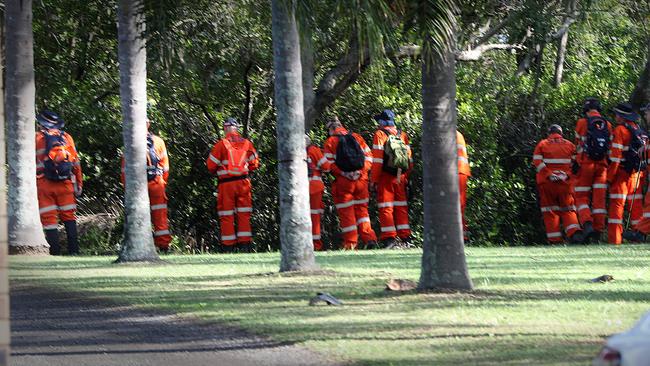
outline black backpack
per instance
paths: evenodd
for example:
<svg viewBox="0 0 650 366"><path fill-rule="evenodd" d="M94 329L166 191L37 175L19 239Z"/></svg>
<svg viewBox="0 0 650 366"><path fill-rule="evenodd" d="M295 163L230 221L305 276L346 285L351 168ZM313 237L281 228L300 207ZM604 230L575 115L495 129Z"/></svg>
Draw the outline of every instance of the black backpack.
<svg viewBox="0 0 650 366"><path fill-rule="evenodd" d="M65 132L59 130L55 131L51 131L43 132L46 141L45 158L43 162L44 168L44 174L47 179L54 181L63 181L71 179L73 164L71 160L70 161L71 155L65 137Z"/></svg>
<svg viewBox="0 0 650 366"><path fill-rule="evenodd" d="M157 176L162 176L163 172L159 167L159 163L161 159L156 152L154 146L153 137L151 133L147 133L147 177L148 181L152 181L156 179Z"/></svg>
<svg viewBox="0 0 650 366"><path fill-rule="evenodd" d="M587 119L588 126L587 130L586 139L584 146L585 153L588 155L591 160L600 161L606 157L610 146L610 135L608 127L608 123L602 116L588 116Z"/></svg>
<svg viewBox="0 0 650 366"><path fill-rule="evenodd" d="M344 172L350 172L357 171L363 168L365 164L365 159L366 157L359 143L350 131L346 135L338 135L338 145L337 147L335 164Z"/></svg>
<svg viewBox="0 0 650 366"><path fill-rule="evenodd" d="M629 149L623 152L623 157L625 160L621 163L624 170L630 173L645 169L646 164L642 156L645 152L643 151L647 141L648 141L648 134L640 127L634 128L626 123L625 125L631 135Z"/></svg>

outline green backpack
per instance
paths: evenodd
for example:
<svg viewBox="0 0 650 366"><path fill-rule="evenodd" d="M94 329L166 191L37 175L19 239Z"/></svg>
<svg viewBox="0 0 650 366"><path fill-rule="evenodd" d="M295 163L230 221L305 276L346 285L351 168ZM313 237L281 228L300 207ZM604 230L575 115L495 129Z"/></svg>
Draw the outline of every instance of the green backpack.
<svg viewBox="0 0 650 366"><path fill-rule="evenodd" d="M387 142L384 145L384 149L383 170L393 175L398 175L398 171L404 172L408 170L410 166L409 151L409 147L401 138L401 130L398 129L396 136L383 129L380 130L386 134L388 138Z"/></svg>

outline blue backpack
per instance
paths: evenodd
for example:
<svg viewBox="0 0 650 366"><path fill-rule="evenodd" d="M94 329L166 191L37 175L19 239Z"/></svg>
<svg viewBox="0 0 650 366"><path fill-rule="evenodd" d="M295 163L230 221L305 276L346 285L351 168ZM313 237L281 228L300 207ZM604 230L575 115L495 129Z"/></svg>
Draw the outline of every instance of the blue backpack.
<svg viewBox="0 0 650 366"><path fill-rule="evenodd" d="M648 140L648 134L640 127L635 128L626 123L625 126L631 134L629 149L623 152L623 158L626 160L621 163L624 170L630 173L644 169L646 165L645 159L641 156L645 154L644 148Z"/></svg>
<svg viewBox="0 0 650 366"><path fill-rule="evenodd" d="M147 177L148 181L152 181L156 179L156 177L163 175L163 171L159 166L161 159L155 150L154 146L153 137L151 133L147 133Z"/></svg>
<svg viewBox="0 0 650 366"><path fill-rule="evenodd" d="M610 146L610 135L607 122L602 116L588 116L587 121L588 125L586 139L584 146L585 151L591 160L600 161L606 157Z"/></svg>
<svg viewBox="0 0 650 366"><path fill-rule="evenodd" d="M46 142L45 154L45 158L43 162L44 168L44 174L47 179L54 181L63 181L71 179L73 164L71 160L71 154L65 138L65 132L53 129L54 130L42 131Z"/></svg>

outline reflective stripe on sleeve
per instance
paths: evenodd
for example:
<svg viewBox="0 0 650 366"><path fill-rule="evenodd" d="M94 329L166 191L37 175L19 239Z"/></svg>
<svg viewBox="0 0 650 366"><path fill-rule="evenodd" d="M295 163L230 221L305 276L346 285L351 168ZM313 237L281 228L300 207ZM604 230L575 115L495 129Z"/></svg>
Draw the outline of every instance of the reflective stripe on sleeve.
<svg viewBox="0 0 650 366"><path fill-rule="evenodd" d="M378 163L383 164L383 159L381 158L372 158L372 162L374 163Z"/></svg>
<svg viewBox="0 0 650 366"><path fill-rule="evenodd" d="M163 209L167 209L167 204L157 204L155 205L151 205L150 207L151 211L153 211Z"/></svg>
<svg viewBox="0 0 650 366"><path fill-rule="evenodd" d="M363 217L357 220L357 225L362 224L360 223L368 222L368 223L370 222L370 218L368 217Z"/></svg>
<svg viewBox="0 0 650 366"><path fill-rule="evenodd" d="M571 163L571 159L543 159L543 162L547 164L567 164Z"/></svg>
<svg viewBox="0 0 650 366"><path fill-rule="evenodd" d="M623 224L623 220L621 219L608 219L608 224Z"/></svg>
<svg viewBox="0 0 650 366"><path fill-rule="evenodd" d="M541 155L533 155L533 160L543 160L543 156Z"/></svg>
<svg viewBox="0 0 650 366"><path fill-rule="evenodd" d="M610 194L609 197L611 199L626 199L627 196L624 194Z"/></svg>
<svg viewBox="0 0 650 366"><path fill-rule="evenodd" d="M545 165L543 162L539 164L539 166L538 164L536 168L537 172L539 172L545 168L546 167L546 163Z"/></svg>
<svg viewBox="0 0 650 366"><path fill-rule="evenodd" d="M158 236L169 235L170 233L170 231L168 230L159 230L161 231L156 231L154 232L154 236Z"/></svg>
<svg viewBox="0 0 650 366"><path fill-rule="evenodd" d="M376 150L382 150L382 151L384 150L384 146L383 145L379 145L373 144L372 148Z"/></svg>
<svg viewBox="0 0 650 366"><path fill-rule="evenodd" d="M350 226L342 228L341 229L341 230L343 233L355 231L356 229L356 225L352 225L354 226Z"/></svg>
<svg viewBox="0 0 650 366"><path fill-rule="evenodd" d="M216 157L211 154L209 154L209 159L215 163L215 164L220 165L221 165L221 161L216 158Z"/></svg>
<svg viewBox="0 0 650 366"><path fill-rule="evenodd" d="M583 186L576 186L575 189L576 192L587 192L591 190L592 188L593 187Z"/></svg>

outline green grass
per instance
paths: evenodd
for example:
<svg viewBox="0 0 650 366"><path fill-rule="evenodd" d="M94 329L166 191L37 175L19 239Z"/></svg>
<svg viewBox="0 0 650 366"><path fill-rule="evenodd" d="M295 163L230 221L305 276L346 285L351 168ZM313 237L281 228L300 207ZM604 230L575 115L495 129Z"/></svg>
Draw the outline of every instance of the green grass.
<svg viewBox="0 0 650 366"><path fill-rule="evenodd" d="M597 353L605 337L628 328L650 307L650 246L620 246L491 248L467 248L470 273L476 286L475 293L427 294L407 293L399 295L384 293L384 284L390 278L418 279L421 250L317 253L317 260L323 268L335 272L318 275L278 274L279 254L188 256L168 256L169 266L114 266L110 257L50 258L11 257L11 280L84 292L89 296L108 297L143 307L160 309L234 324L281 341L296 342L334 358L358 365L392 364L396 365L523 364L588 364ZM319 291L329 292L344 301L343 307L308 307L308 299ZM612 274L616 281L603 284L588 281L603 274Z"/></svg>

